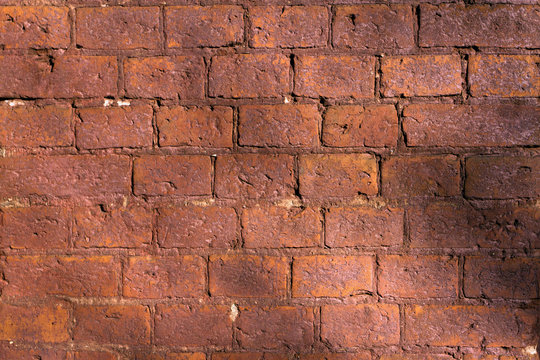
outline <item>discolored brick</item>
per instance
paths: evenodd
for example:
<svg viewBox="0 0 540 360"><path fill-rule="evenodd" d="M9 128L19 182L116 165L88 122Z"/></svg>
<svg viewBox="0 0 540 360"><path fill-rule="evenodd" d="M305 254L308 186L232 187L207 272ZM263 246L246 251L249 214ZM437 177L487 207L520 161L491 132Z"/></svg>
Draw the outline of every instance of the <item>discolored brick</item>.
<svg viewBox="0 0 540 360"><path fill-rule="evenodd" d="M77 147L83 149L93 149L123 147L140 147L151 146L153 133L152 122L153 111L151 106L131 106L127 107L108 107L79 109L79 114L80 122L76 127Z"/></svg>
<svg viewBox="0 0 540 360"><path fill-rule="evenodd" d="M358 305L331 305L323 306L321 312L321 336L322 340L337 348L348 348L362 346L385 345L397 345L400 339L399 320L399 309L397 305L391 304L362 304Z"/></svg>
<svg viewBox="0 0 540 360"><path fill-rule="evenodd" d="M461 60L459 55L418 55L416 56L399 56L383 57L381 67L382 74L381 83L381 90L383 95L387 97L400 96L429 96L452 95L461 93L462 88L461 67Z"/></svg>
<svg viewBox="0 0 540 360"><path fill-rule="evenodd" d="M318 209L310 207L306 208L289 208L273 206L263 206L245 209L242 214L242 232L245 248L279 248L290 247L294 248L309 247L316 247L320 245L322 234L322 216Z"/></svg>
<svg viewBox="0 0 540 360"><path fill-rule="evenodd" d="M418 299L431 298L456 298L458 294L458 257L432 255L420 256L394 255L384 255L379 258L378 287L378 292L383 296L401 297Z"/></svg>
<svg viewBox="0 0 540 360"><path fill-rule="evenodd" d="M297 105L251 105L241 106L239 110L238 131L238 144L245 146L272 147L315 147L318 143L318 129L321 117L319 113L316 105L301 104Z"/></svg>
<svg viewBox="0 0 540 360"><path fill-rule="evenodd" d="M117 296L118 281L117 279L120 272L120 263L111 256L91 256L51 255L49 256L7 256L3 262L3 272L5 280L9 283L2 290L3 295L13 297L41 297L51 295L61 295L77 297L92 296Z"/></svg>
<svg viewBox="0 0 540 360"><path fill-rule="evenodd" d="M313 326L314 328L314 309L310 307L279 306L277 307L239 307L239 317L235 323L236 329L237 339L240 345L245 348L278 349L284 350L289 349L296 351L309 349L314 341Z"/></svg>
<svg viewBox="0 0 540 360"><path fill-rule="evenodd" d="M212 296L253 297L285 297L287 289L287 276L289 268L289 262L287 258L281 257L246 255L229 254L225 255L211 255L209 265L209 289Z"/></svg>
<svg viewBox="0 0 540 360"><path fill-rule="evenodd" d="M33 360L37 359L44 360L65 360L67 355L66 351L62 350L44 349L23 349L12 346L5 345L5 346L0 345L0 360L11 360L15 359L20 360Z"/></svg>
<svg viewBox="0 0 540 360"><path fill-rule="evenodd" d="M233 145L233 112L232 108L219 106L211 107L204 106L204 107L163 107L158 111L156 119L159 132L159 142L161 146L189 146L212 147L224 147L231 148Z"/></svg>
<svg viewBox="0 0 540 360"><path fill-rule="evenodd" d="M189 100L200 99L204 98L204 64L202 58L197 56L173 56L165 57L127 58L124 62L125 85L127 97L134 97Z"/></svg>
<svg viewBox="0 0 540 360"><path fill-rule="evenodd" d="M148 306L138 305L76 305L74 310L75 326L73 333L73 339L78 342L88 342L102 344L147 345L150 343L150 312Z"/></svg>
<svg viewBox="0 0 540 360"><path fill-rule="evenodd" d="M277 47L286 48L298 48L321 47L326 45L328 36L328 10L323 6L255 6L248 9L251 22L251 29L252 37L250 40L250 45L257 48L273 48Z"/></svg>
<svg viewBox="0 0 540 360"><path fill-rule="evenodd" d="M156 315L155 334L156 344L160 345L179 346L211 346L226 347L231 345L232 339L232 330L231 326L232 322L229 316L229 307L222 305L195 305L191 306L178 304L179 305L163 305L161 304L157 306Z"/></svg>
<svg viewBox="0 0 540 360"><path fill-rule="evenodd" d="M465 186L465 193L466 197L479 198L504 199L518 197L536 197L540 196L540 188L536 180L540 178L540 157L506 156L476 156L467 158L465 168L466 173Z"/></svg>
<svg viewBox="0 0 540 360"><path fill-rule="evenodd" d="M215 167L215 176L216 180L215 191L218 198L232 198L243 197L253 199L265 198L270 199L293 196L294 190L293 163L293 156L282 154L271 155L253 154L239 154L237 155L225 155L217 157Z"/></svg>
<svg viewBox="0 0 540 360"><path fill-rule="evenodd" d="M205 289L205 284L206 262L202 257L189 255L183 256L142 256L130 257L123 271L123 295L127 297L140 298L153 298L157 299L175 297L198 297L203 296Z"/></svg>
<svg viewBox="0 0 540 360"><path fill-rule="evenodd" d="M374 97L374 74L375 62L373 57L344 56L306 56L295 57L295 84L294 93L297 95L315 98L323 97L332 98L351 98L355 99L370 98Z"/></svg>
<svg viewBox="0 0 540 360"><path fill-rule="evenodd" d="M392 49L411 49L414 45L414 19L411 7L407 5L399 5L365 4L364 5L342 6L337 6L334 17L333 32L333 45L340 48L369 49L387 50Z"/></svg>
<svg viewBox="0 0 540 360"><path fill-rule="evenodd" d="M395 208L373 209L375 208L329 208L325 214L325 244L330 247L379 246L398 246L402 244L403 240L403 210Z"/></svg>
<svg viewBox="0 0 540 360"><path fill-rule="evenodd" d="M441 104L413 104L403 109L403 129L406 135L407 146L429 147L444 146L468 146L472 147L499 146L533 145L540 136L540 124L537 120L540 116L540 110L536 106L503 104L493 105L463 105Z"/></svg>
<svg viewBox="0 0 540 360"><path fill-rule="evenodd" d="M372 105L368 106L352 105L330 106L326 111L324 115L322 138L323 143L327 146L336 147L395 147L397 143L398 133L398 123L397 112L394 106L390 105Z"/></svg>
<svg viewBox="0 0 540 360"><path fill-rule="evenodd" d="M160 16L158 7L133 7L114 6L110 7L100 7L78 8L76 19L77 45L83 48L94 49L158 49L160 45L159 26L159 18Z"/></svg>
<svg viewBox="0 0 540 360"><path fill-rule="evenodd" d="M209 97L239 98L251 98L278 97L284 95L290 91L289 82L290 61L286 56L279 54L237 54L226 56L216 56L212 58L209 74Z"/></svg>
<svg viewBox="0 0 540 360"><path fill-rule="evenodd" d="M338 256L316 255L314 256L302 256L294 258L292 272L292 293L293 297L341 297L352 296L373 291L374 259L369 256Z"/></svg>
<svg viewBox="0 0 540 360"><path fill-rule="evenodd" d="M487 96L514 97L540 97L540 73L539 68L540 60L540 56L514 55L476 55L471 57L469 64L469 75L470 91L472 96L480 97ZM538 23L540 26L540 19Z"/></svg>
<svg viewBox="0 0 540 360"><path fill-rule="evenodd" d="M199 195L211 195L211 162L210 157L201 155L187 155L159 156L145 155L136 159L134 163L133 177L135 194L160 195L179 195L190 196Z"/></svg>
<svg viewBox="0 0 540 360"><path fill-rule="evenodd" d="M460 194L460 167L458 158L453 155L446 155L442 156L431 156L391 157L382 162L381 176L382 178L382 191L383 195L391 198L410 197L433 196L454 196Z"/></svg>
<svg viewBox="0 0 540 360"><path fill-rule="evenodd" d="M0 210L0 245L3 248L20 249L54 249L67 248L69 235L70 214L68 208L57 207L31 206L33 207L15 208L5 208Z"/></svg>
<svg viewBox="0 0 540 360"><path fill-rule="evenodd" d="M167 47L179 47L183 48L228 46L242 43L244 34L243 23L244 10L240 6L224 5L215 5L213 6L189 6L165 7L165 20L167 24Z"/></svg>
<svg viewBox="0 0 540 360"><path fill-rule="evenodd" d="M270 353L265 353L259 352L261 353L249 352L243 352L229 353L231 352L223 353L217 352L213 353L211 359L214 360L287 360L289 359L288 355L284 354Z"/></svg>
<svg viewBox="0 0 540 360"><path fill-rule="evenodd" d="M353 197L359 194L374 195L378 193L377 176L377 163L374 156L367 154L314 154L300 156L299 161L300 194L305 197L314 198L343 197Z"/></svg>
<svg viewBox="0 0 540 360"><path fill-rule="evenodd" d="M117 355L114 353L98 351L77 351L72 354L73 360L117 360ZM67 359L71 360L71 357ZM47 359L42 359L45 360Z"/></svg>

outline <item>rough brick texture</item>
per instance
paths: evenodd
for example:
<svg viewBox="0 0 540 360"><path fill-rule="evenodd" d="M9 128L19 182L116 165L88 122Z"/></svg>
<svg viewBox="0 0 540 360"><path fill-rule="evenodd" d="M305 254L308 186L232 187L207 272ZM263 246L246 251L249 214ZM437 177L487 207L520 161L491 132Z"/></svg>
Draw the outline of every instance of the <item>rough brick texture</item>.
<svg viewBox="0 0 540 360"><path fill-rule="evenodd" d="M531 0L0 0L0 360L538 360L540 273L540 4Z"/></svg>

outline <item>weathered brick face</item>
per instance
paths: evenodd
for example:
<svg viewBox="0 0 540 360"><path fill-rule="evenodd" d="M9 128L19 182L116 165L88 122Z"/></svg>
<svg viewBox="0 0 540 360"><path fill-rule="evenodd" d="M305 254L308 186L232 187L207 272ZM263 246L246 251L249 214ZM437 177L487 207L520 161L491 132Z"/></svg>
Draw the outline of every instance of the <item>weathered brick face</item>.
<svg viewBox="0 0 540 360"><path fill-rule="evenodd" d="M539 343L540 241L540 8L536 0L365 0L0 0L0 360L537 360Z"/></svg>

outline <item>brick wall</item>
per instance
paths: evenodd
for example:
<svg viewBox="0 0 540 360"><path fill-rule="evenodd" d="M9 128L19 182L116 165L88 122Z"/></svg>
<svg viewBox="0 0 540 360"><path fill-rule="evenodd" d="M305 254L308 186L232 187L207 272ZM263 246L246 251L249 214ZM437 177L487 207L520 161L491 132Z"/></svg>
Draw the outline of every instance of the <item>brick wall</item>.
<svg viewBox="0 0 540 360"><path fill-rule="evenodd" d="M253 359L350 360L537 360L540 259L540 151L540 6L533 0L444 2L439 0L383 1L253 0L0 0L0 359L83 360L249 360Z"/></svg>

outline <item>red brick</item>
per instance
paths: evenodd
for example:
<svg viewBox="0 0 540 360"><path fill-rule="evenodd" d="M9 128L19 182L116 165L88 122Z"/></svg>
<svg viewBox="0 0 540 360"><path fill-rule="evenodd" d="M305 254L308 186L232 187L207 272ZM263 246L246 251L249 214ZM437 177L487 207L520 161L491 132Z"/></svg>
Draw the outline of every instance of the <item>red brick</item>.
<svg viewBox="0 0 540 360"><path fill-rule="evenodd" d="M45 349L24 349L13 346L9 346L7 345L0 345L0 360L15 360L13 359L22 360L66 360L67 355L65 351L61 350Z"/></svg>
<svg viewBox="0 0 540 360"><path fill-rule="evenodd" d="M534 48L540 46L540 40L537 34L540 23L540 19L534 6L503 5L489 5L442 4L438 6L430 5L421 5L420 13L419 43L421 47L440 46L460 46L527 47Z"/></svg>
<svg viewBox="0 0 540 360"><path fill-rule="evenodd" d="M295 257L293 262L292 277L292 293L293 297L342 297L358 295L364 293L373 291L374 259L369 256L340 256L316 255L314 256L305 256Z"/></svg>
<svg viewBox="0 0 540 360"><path fill-rule="evenodd" d="M177 305L163 305L159 304L156 311L155 338L156 345L183 346L205 346L230 347L232 343L232 321L228 314L230 310L228 306L220 305L194 305L192 306L179 304Z"/></svg>
<svg viewBox="0 0 540 360"><path fill-rule="evenodd" d="M488 347L507 346L525 346L532 343L535 333L534 328L536 320L535 310L518 309L505 307L497 307L458 305L445 306L433 305L412 305L405 308L405 341L410 344L437 346L474 346L478 347L482 344Z"/></svg>
<svg viewBox="0 0 540 360"><path fill-rule="evenodd" d="M235 323L236 329L237 340L241 347L251 349L285 349L294 351L298 351L304 349L310 349L314 341L314 308L308 307L279 306L281 307L240 307L240 315Z"/></svg>
<svg viewBox="0 0 540 360"><path fill-rule="evenodd" d="M351 208L331 208L327 210L325 217L326 245L330 247L378 246L398 246L402 244L403 240L403 210L394 208L375 209L373 208Z"/></svg>
<svg viewBox="0 0 540 360"><path fill-rule="evenodd" d="M405 108L403 112L403 129L406 135L407 146L417 146L421 147L428 146L468 146L472 147L497 146L534 145L540 136L540 125L537 120L540 116L540 111L537 106L507 104L489 105L420 104L413 104Z"/></svg>
<svg viewBox="0 0 540 360"><path fill-rule="evenodd" d="M443 354L428 354L420 353L422 354L408 353L400 353L396 354L385 354L381 355L380 360L450 360L455 359L451 355Z"/></svg>
<svg viewBox="0 0 540 360"><path fill-rule="evenodd" d="M328 37L328 19L329 15L326 7L322 6L254 6L249 9L249 16L251 23L251 29L252 37L250 40L250 46L257 48L273 48L277 47L284 48L298 48L321 47L326 45Z"/></svg>
<svg viewBox="0 0 540 360"><path fill-rule="evenodd" d="M458 294L458 257L429 255L425 256L391 255L384 255L379 258L378 287L378 291L380 295L385 296L421 299L426 298L456 298Z"/></svg>
<svg viewBox="0 0 540 360"><path fill-rule="evenodd" d="M230 198L243 197L256 199L261 198L275 199L281 197L291 197L294 193L294 185L295 183L293 175L294 160L292 156L283 154L270 155L254 154L239 154L235 155L228 155L218 156L216 162L216 180L215 189L216 193L219 198Z"/></svg>
<svg viewBox="0 0 540 360"><path fill-rule="evenodd" d="M206 355L203 353L173 353L169 352L165 353L155 353L148 351L139 351L133 354L134 357L129 359L136 360L206 360Z"/></svg>
<svg viewBox="0 0 540 360"><path fill-rule="evenodd" d="M295 86L294 93L297 95L315 98L323 97L332 98L351 98L355 99L364 98L370 98L374 96L374 67L375 63L374 58L370 57L344 56L324 56L301 56L295 59Z"/></svg>
<svg viewBox="0 0 540 360"><path fill-rule="evenodd" d="M212 58L209 75L209 93L211 97L241 98L278 97L290 92L289 81L290 61L285 55L279 54L235 54L237 55L220 56L216 56Z"/></svg>
<svg viewBox="0 0 540 360"><path fill-rule="evenodd" d="M342 105L329 107L324 115L322 138L323 143L327 146L336 147L395 147L397 143L398 133L398 126L397 111L393 105L370 105L366 106L354 105Z"/></svg>
<svg viewBox="0 0 540 360"><path fill-rule="evenodd" d="M469 79L471 95L476 97L487 96L514 97L520 97L525 96L536 97L540 97L540 73L539 68L540 60L540 56L510 55L481 55L479 56L472 56L469 63Z"/></svg>
<svg viewBox="0 0 540 360"><path fill-rule="evenodd" d="M384 96L388 97L399 96L426 96L447 95L460 94L462 89L461 66L461 60L459 55L418 55L416 56L405 56L383 57L381 68L382 72L381 85L381 90Z"/></svg>
<svg viewBox="0 0 540 360"><path fill-rule="evenodd" d="M44 6L36 7L27 6L23 7L17 6L4 6L0 8L0 17L5 20L0 23L0 42L4 49L17 48L30 48L34 49L45 48L67 48L70 43L70 26L68 16L69 9L66 7Z"/></svg>
<svg viewBox="0 0 540 360"><path fill-rule="evenodd" d="M106 248L111 247L134 248L150 244L152 237L152 211L143 207L138 206L120 207L112 207L96 206L94 207L75 207L73 214L74 219L73 226L73 240L76 247L81 248L104 247Z"/></svg>
<svg viewBox="0 0 540 360"><path fill-rule="evenodd" d="M114 49L158 49L160 45L159 24L160 11L158 7L129 7L115 6L113 7L104 7L82 8L77 9L76 24L77 44L82 48L111 50Z"/></svg>
<svg viewBox="0 0 540 360"><path fill-rule="evenodd" d="M384 345L397 345L400 339L399 316L399 309L397 305L389 304L362 304L358 305L333 305L323 306L321 312L321 339L335 348L348 348L361 346Z"/></svg>
<svg viewBox="0 0 540 360"><path fill-rule="evenodd" d="M422 156L400 157L391 157L382 162L382 195L393 198L408 197L433 196L454 196L460 194L460 166L458 158L453 155L445 155L443 156Z"/></svg>
<svg viewBox="0 0 540 360"><path fill-rule="evenodd" d="M76 127L77 147L83 149L116 148L114 147L136 147L151 146L153 133L152 122L153 111L151 106L131 106L129 107L112 107L90 108L79 110L80 123L78 123Z"/></svg>
<svg viewBox="0 0 540 360"><path fill-rule="evenodd" d="M68 332L69 322L69 308L67 304L59 302L58 303L35 305L11 305L0 302L0 340L19 342L35 342L58 343L70 340L70 336Z"/></svg>
<svg viewBox="0 0 540 360"><path fill-rule="evenodd" d="M540 157L498 156L476 156L466 159L466 166L465 195L468 197L479 198L502 199L518 197L531 197L536 198L540 196L540 188L537 181L540 177Z"/></svg>
<svg viewBox="0 0 540 360"><path fill-rule="evenodd" d="M75 351L77 352L73 352L73 357L67 359L69 360L73 359L74 360L117 360L117 355L113 353L97 351ZM42 359L45 360L47 359Z"/></svg>
<svg viewBox="0 0 540 360"><path fill-rule="evenodd" d="M0 247L4 248L21 249L45 249L66 248L69 235L69 225L71 221L68 209L57 207L33 206L22 208L5 208L0 210Z"/></svg>
<svg viewBox="0 0 540 360"><path fill-rule="evenodd" d="M174 47L191 48L198 47L213 47L228 46L242 43L244 34L243 23L244 12L241 6L223 5L217 5L215 6L193 6L165 7L165 15L167 39L167 47Z"/></svg>
<svg viewBox="0 0 540 360"><path fill-rule="evenodd" d="M73 137L71 128L72 116L72 110L68 107L61 107L49 105L43 107L31 106L19 106L13 107L9 106L0 106L0 144L6 147L28 147L51 146L70 146L73 142Z"/></svg>
<svg viewBox="0 0 540 360"><path fill-rule="evenodd" d="M214 360L289 360L288 354L268 353L263 353L247 352L227 353L223 353L217 352L213 353L211 359Z"/></svg>
<svg viewBox="0 0 540 360"><path fill-rule="evenodd" d="M537 286L540 280L540 262L538 259L526 258L516 258L498 259L476 256L465 258L464 273L464 290L465 296L470 297L518 299L532 299L538 297Z"/></svg>
<svg viewBox="0 0 540 360"><path fill-rule="evenodd" d="M56 156L29 156L6 158L0 158L0 198L18 196L38 195L67 197L86 196L107 197L114 194L127 194L130 190L130 181L131 175L129 158L125 156L111 155L98 156L90 155L60 155ZM18 179L24 179L23 183Z"/></svg>
<svg viewBox="0 0 540 360"><path fill-rule="evenodd" d="M409 5L387 5L377 4L367 5L347 6L337 6L334 17L333 32L333 45L340 48L351 48L368 50L371 49L386 50L391 49L409 49L414 47L414 25L415 21L412 9Z"/></svg>
<svg viewBox="0 0 540 360"><path fill-rule="evenodd" d="M159 209L159 213L157 229L158 242L161 247L168 248L231 248L236 241L237 216L234 208L207 206L209 207L202 207L189 206L189 207Z"/></svg>
<svg viewBox="0 0 540 360"><path fill-rule="evenodd" d="M378 190L377 179L377 163L374 156L367 154L313 154L300 156L299 165L300 191L301 195L310 198L349 197L353 197L360 194L373 195L377 194Z"/></svg>
<svg viewBox="0 0 540 360"><path fill-rule="evenodd" d="M210 157L199 155L188 155L156 156L144 155L134 161L134 190L136 194L157 195L211 195L211 162Z"/></svg>
<svg viewBox="0 0 540 360"><path fill-rule="evenodd" d="M315 147L318 143L318 129L321 117L319 113L316 105L300 104L298 105L251 105L241 106L239 111L238 134L238 141L239 145L247 146L270 147Z"/></svg>
<svg viewBox="0 0 540 360"><path fill-rule="evenodd" d="M326 353L304 354L300 354L299 359L302 360L371 360L372 358L371 354L369 350L361 350L361 352L353 353Z"/></svg>
<svg viewBox="0 0 540 360"><path fill-rule="evenodd" d="M130 257L123 271L123 294L125 297L144 298L155 298L157 299L175 297L199 297L203 295L205 290L206 261L198 256L186 255L184 256L144 256Z"/></svg>
<svg viewBox="0 0 540 360"><path fill-rule="evenodd" d="M79 56L67 55L55 57L35 56L19 56L8 55L0 57L0 66L3 70L0 74L0 97L7 98L27 97L32 98L46 98L50 97L63 98L74 98L114 96L117 92L117 62L115 57L109 56Z"/></svg>
<svg viewBox="0 0 540 360"><path fill-rule="evenodd" d="M193 56L174 56L166 57L127 58L124 63L125 82L126 86L126 92L129 97L160 98L165 99L202 99L204 96L204 66L202 58Z"/></svg>
<svg viewBox="0 0 540 360"><path fill-rule="evenodd" d="M497 248L523 248L536 247L540 244L540 240L537 234L540 229L538 221L540 217L540 210L524 208L502 207L483 209L475 209L465 202L431 202L427 205L412 208L408 213L411 246L417 248L435 248L439 247L464 248L479 246Z"/></svg>
<svg viewBox="0 0 540 360"><path fill-rule="evenodd" d="M150 343L150 334L151 328L150 311L147 306L137 305L105 305L101 306L93 305L76 305L74 310L75 326L73 333L73 338L75 342L90 342L100 344L147 345Z"/></svg>
<svg viewBox="0 0 540 360"><path fill-rule="evenodd" d="M212 147L224 147L231 148L233 145L232 141L233 135L233 113L232 108L219 106L213 107L184 107L160 108L157 114L157 124L159 131L159 142L161 146L189 146Z"/></svg>
<svg viewBox="0 0 540 360"><path fill-rule="evenodd" d="M9 256L5 258L3 275L8 284L3 289L3 295L13 297L41 297L49 295L62 295L75 297L92 296L117 296L118 283L117 279L120 272L120 264L111 256L61 256L52 255L48 256Z"/></svg>
<svg viewBox="0 0 540 360"><path fill-rule="evenodd" d="M211 255L209 265L209 275L210 293L214 296L249 297L285 297L287 289L287 276L289 268L289 262L287 258L283 257L264 256L233 254L225 255Z"/></svg>
<svg viewBox="0 0 540 360"><path fill-rule="evenodd" d="M242 214L242 234L245 248L256 248L317 247L320 245L322 233L322 217L319 209L310 207L306 208L289 208L273 206L265 206L261 207L255 207L244 210Z"/></svg>

